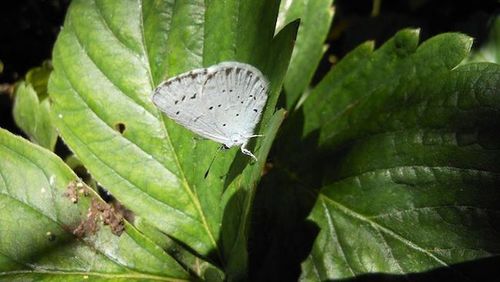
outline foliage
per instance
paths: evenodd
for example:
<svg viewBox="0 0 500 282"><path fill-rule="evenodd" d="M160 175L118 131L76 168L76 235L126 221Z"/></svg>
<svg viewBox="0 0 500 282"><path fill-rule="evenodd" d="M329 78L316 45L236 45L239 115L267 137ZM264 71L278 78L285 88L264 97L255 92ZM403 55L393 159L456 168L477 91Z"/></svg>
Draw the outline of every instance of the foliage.
<svg viewBox="0 0 500 282"><path fill-rule="evenodd" d="M247 281L291 280L318 281L355 278L371 274L406 275L444 268L456 281L470 278L455 265L498 258L500 213L498 209L500 176L500 97L500 66L493 63L462 63L469 55L473 39L461 33L439 34L419 44L419 29L403 29L377 49L371 41L360 45L338 62L315 87L310 84L325 49L323 45L334 14L330 1L295 0L281 1L97 1L73 0L53 50L53 71L43 67L32 70L16 88L15 121L36 145L1 129L0 133L0 207L0 236L0 280L76 280L87 279ZM256 133L265 135L250 144L259 161L253 162L235 148L219 154L206 177L207 170L220 145L200 138L167 118L150 102L151 91L163 80L188 70L230 60L241 61L257 66L271 82L268 104ZM52 152L58 134L75 155L67 159L70 167ZM82 165L91 176L89 187L81 181L72 169ZM113 197L105 203L96 191L103 186ZM280 94L288 113L278 108ZM487 49L499 51L493 39Z"/></svg>
<svg viewBox="0 0 500 282"><path fill-rule="evenodd" d="M51 65L47 62L40 67L35 68L29 71L26 76L26 80L19 83L16 87L14 95L15 95L13 114L16 124L29 136L30 140L50 150L54 150L57 139L57 132L50 118L50 102L47 93L47 84L49 76L52 70Z"/></svg>

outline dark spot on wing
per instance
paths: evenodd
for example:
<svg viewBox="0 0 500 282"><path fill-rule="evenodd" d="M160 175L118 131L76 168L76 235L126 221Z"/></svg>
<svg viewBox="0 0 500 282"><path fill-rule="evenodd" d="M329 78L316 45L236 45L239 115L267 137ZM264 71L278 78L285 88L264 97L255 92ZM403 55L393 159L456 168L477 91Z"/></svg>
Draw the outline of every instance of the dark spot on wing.
<svg viewBox="0 0 500 282"><path fill-rule="evenodd" d="M184 101L186 97L187 96L183 96L181 100Z"/></svg>
<svg viewBox="0 0 500 282"><path fill-rule="evenodd" d="M207 80L211 79L212 77L213 79L214 74L212 73L207 76Z"/></svg>
<svg viewBox="0 0 500 282"><path fill-rule="evenodd" d="M209 110L212 110L213 108L213 106L211 106L210 105Z"/></svg>
<svg viewBox="0 0 500 282"><path fill-rule="evenodd" d="M189 75L192 79L195 79L196 78L198 74L197 74L190 72Z"/></svg>
<svg viewBox="0 0 500 282"><path fill-rule="evenodd" d="M240 103L243 104L245 102L241 101Z"/></svg>
<svg viewBox="0 0 500 282"><path fill-rule="evenodd" d="M253 109L253 111L257 113L259 111L257 109Z"/></svg>
<svg viewBox="0 0 500 282"><path fill-rule="evenodd" d="M206 67L203 71L203 74L206 75L207 74L207 70Z"/></svg>
<svg viewBox="0 0 500 282"><path fill-rule="evenodd" d="M179 111L177 111L176 114L177 115L181 112Z"/></svg>
<svg viewBox="0 0 500 282"><path fill-rule="evenodd" d="M230 88L229 92L233 92L232 88L231 90Z"/></svg>
<svg viewBox="0 0 500 282"><path fill-rule="evenodd" d="M178 104L179 101L177 100L175 100L174 104Z"/></svg>
<svg viewBox="0 0 500 282"><path fill-rule="evenodd" d="M232 72L232 68L227 68L225 71L226 75L228 75Z"/></svg>
<svg viewBox="0 0 500 282"><path fill-rule="evenodd" d="M225 90L225 89L223 89L222 91L224 94Z"/></svg>
<svg viewBox="0 0 500 282"><path fill-rule="evenodd" d="M221 104L219 104L218 107L221 107Z"/></svg>
<svg viewBox="0 0 500 282"><path fill-rule="evenodd" d="M190 99L195 99L196 97L196 93L194 93L193 96L190 97Z"/></svg>
<svg viewBox="0 0 500 282"><path fill-rule="evenodd" d="M247 76L248 74L251 78L253 74L250 70L249 70L247 70Z"/></svg>
<svg viewBox="0 0 500 282"><path fill-rule="evenodd" d="M225 127L227 125L225 123L221 126Z"/></svg>
<svg viewBox="0 0 500 282"><path fill-rule="evenodd" d="M238 100L240 97L241 96L237 96Z"/></svg>
<svg viewBox="0 0 500 282"><path fill-rule="evenodd" d="M180 77L178 77L174 80L177 82L180 82Z"/></svg>
<svg viewBox="0 0 500 282"><path fill-rule="evenodd" d="M236 114L236 116L239 116L239 114Z"/></svg>
<svg viewBox="0 0 500 282"><path fill-rule="evenodd" d="M234 69L236 70L236 74L239 74L242 69L238 68Z"/></svg>
<svg viewBox="0 0 500 282"><path fill-rule="evenodd" d="M249 95L249 97L253 97L253 95Z"/></svg>

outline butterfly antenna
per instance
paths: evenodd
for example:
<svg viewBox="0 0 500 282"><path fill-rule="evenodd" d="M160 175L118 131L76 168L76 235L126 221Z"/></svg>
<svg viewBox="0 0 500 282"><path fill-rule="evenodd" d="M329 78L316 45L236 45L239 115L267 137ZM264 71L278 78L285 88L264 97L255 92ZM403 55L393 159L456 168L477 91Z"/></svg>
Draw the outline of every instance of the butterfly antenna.
<svg viewBox="0 0 500 282"><path fill-rule="evenodd" d="M214 155L214 156L211 161L209 166L204 176L205 180L206 179L211 168L211 167L213 164L216 158L216 157L220 151L224 148L224 146L220 146Z"/></svg>

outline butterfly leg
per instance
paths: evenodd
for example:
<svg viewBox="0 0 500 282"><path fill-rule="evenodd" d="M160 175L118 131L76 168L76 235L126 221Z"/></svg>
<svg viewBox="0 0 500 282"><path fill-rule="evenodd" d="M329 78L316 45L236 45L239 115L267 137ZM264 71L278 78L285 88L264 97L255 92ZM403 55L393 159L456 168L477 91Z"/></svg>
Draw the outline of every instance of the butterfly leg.
<svg viewBox="0 0 500 282"><path fill-rule="evenodd" d="M257 159L252 153L252 152L247 149L246 150L246 146L247 144L245 143L243 144L242 144L241 148L241 152L244 154L249 156L256 161L257 161Z"/></svg>

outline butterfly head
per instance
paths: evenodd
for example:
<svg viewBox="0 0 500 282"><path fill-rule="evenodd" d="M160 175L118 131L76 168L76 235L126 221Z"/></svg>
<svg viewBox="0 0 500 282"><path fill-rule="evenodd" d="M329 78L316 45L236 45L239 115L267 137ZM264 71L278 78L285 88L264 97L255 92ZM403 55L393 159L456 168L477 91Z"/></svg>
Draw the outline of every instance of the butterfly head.
<svg viewBox="0 0 500 282"><path fill-rule="evenodd" d="M235 133L230 136L229 140L227 140L223 145L229 148L234 146L238 146L243 144L249 139L247 138L238 133Z"/></svg>

